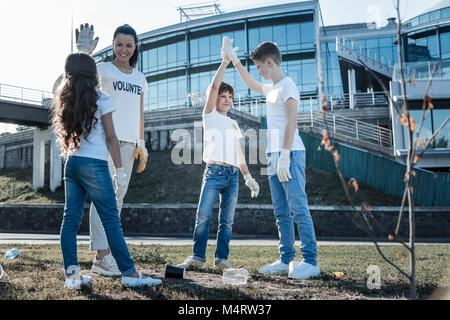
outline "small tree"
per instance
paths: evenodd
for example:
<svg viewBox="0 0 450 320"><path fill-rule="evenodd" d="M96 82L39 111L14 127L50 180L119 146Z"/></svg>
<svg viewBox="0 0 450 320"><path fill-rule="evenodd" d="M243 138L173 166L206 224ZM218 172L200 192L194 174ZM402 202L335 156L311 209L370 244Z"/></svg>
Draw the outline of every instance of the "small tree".
<svg viewBox="0 0 450 320"><path fill-rule="evenodd" d="M423 101L422 114L422 118L418 127L415 121L410 114L406 92L406 81L404 71L404 65L402 53L402 25L400 13L400 0L396 0L395 8L397 13L398 20L397 37L397 46L401 87L401 106L398 101L394 101L384 85L374 72L369 69L362 60L359 60L372 75L381 85L387 97L399 115L398 121L408 129L408 138L409 142L408 151L406 159L406 170L404 178L405 187L397 222L396 228L394 234L389 234L388 239L392 241L396 241L403 245L409 253L410 259L410 271L405 271L399 266L385 255L381 249L373 233L372 228L365 214L371 211L369 204L363 203L359 211L355 206L349 191L351 187L357 192L359 187L357 182L353 177L346 182L339 164L340 157L338 152L333 145L330 136L325 114L330 111L326 97L322 97L322 114L325 127L322 133L323 139L321 143L333 156L334 162L347 199L357 217L358 225L369 237L374 244L378 252L382 258L410 281L410 299L417 299L416 282L415 231L415 217L412 178L416 176L414 169L417 164L425 152L449 121L450 117L445 120L439 129L434 132L432 136L425 141L421 140L419 137L427 112L434 108L429 92L437 65L435 65L431 74ZM409 242L407 245L399 235L399 231L402 215L406 205L408 206L409 216ZM322 66L320 66L320 84L323 93L323 81ZM415 85L415 79L411 77L409 80L410 85ZM448 143L445 139L442 143ZM413 136L416 130L416 137Z"/></svg>

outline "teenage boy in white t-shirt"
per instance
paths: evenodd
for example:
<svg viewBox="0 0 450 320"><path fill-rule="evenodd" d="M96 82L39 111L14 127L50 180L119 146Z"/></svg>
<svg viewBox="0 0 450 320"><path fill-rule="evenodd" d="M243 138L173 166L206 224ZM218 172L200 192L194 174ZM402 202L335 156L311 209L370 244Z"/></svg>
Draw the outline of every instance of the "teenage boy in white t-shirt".
<svg viewBox="0 0 450 320"><path fill-rule="evenodd" d="M297 117L299 98L299 92L292 79L284 76L281 67L282 56L276 44L269 42L263 42L251 53L251 58L256 66L260 75L266 80L271 80L273 84L263 84L255 81L241 63L232 47L232 40L226 38L224 42L224 50L227 56L233 63L248 88L266 97L267 113L267 149L269 181L276 220L280 241L279 250L280 256L279 260L259 270L261 274L288 274L289 278L305 280L320 275L320 269L316 260L317 256L316 240L313 222L308 208L307 197L305 190L305 148L299 134L297 126ZM294 222L296 222L301 241L302 262L294 261L295 255L295 237Z"/></svg>
<svg viewBox="0 0 450 320"><path fill-rule="evenodd" d="M193 256L189 257L177 267L205 269L207 240L209 235L210 222L214 205L219 196L220 202L217 241L214 267L222 270L233 267L227 260L229 253L229 243L231 238L234 215L238 197L239 181L239 169L245 178L245 185L250 188L252 197L257 197L259 192L259 185L252 177L247 166L239 140L243 137L236 121L226 116L233 104L233 87L221 81L230 62L223 53L223 60L207 92L207 101L203 111L204 147L203 160L207 165L204 173L201 193L197 212L193 239L194 243L193 250Z"/></svg>

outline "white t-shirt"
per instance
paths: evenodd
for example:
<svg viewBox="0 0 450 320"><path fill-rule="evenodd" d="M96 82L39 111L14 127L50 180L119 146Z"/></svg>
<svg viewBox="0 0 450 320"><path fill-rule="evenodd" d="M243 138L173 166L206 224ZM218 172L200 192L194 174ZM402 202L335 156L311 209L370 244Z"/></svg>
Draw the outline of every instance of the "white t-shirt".
<svg viewBox="0 0 450 320"><path fill-rule="evenodd" d="M285 130L287 125L287 120L285 106L286 101L290 98L300 101L299 91L294 82L290 77L285 77L275 85L271 84L267 84L263 85L263 92L266 97L267 115L267 146L266 153L280 152L283 147ZM304 145L299 135L298 129L296 129L291 150L305 150Z"/></svg>
<svg viewBox="0 0 450 320"><path fill-rule="evenodd" d="M92 128L90 133L86 140L82 136L80 140L80 145L79 149L72 153L72 156L95 158L96 159L108 161L109 151L107 147L105 135L101 117L116 110L115 106L112 104L110 99L104 94L100 93L100 97L97 101L98 108L95 114L95 116L98 120L97 124Z"/></svg>
<svg viewBox="0 0 450 320"><path fill-rule="evenodd" d="M115 105L117 109L113 116L113 120L116 133L119 140L133 143L137 143L140 118L140 104L141 94L149 89L145 76L139 71L134 68L130 75L124 73L110 62L102 62L97 65L97 71L99 76L101 91L110 97L111 101Z"/></svg>
<svg viewBox="0 0 450 320"><path fill-rule="evenodd" d="M214 161L221 162L238 167L238 153L239 139L244 138L237 122L227 116L220 114L214 107L212 112L208 114L203 113L203 123L204 137L203 148L204 146L203 155L203 162Z"/></svg>

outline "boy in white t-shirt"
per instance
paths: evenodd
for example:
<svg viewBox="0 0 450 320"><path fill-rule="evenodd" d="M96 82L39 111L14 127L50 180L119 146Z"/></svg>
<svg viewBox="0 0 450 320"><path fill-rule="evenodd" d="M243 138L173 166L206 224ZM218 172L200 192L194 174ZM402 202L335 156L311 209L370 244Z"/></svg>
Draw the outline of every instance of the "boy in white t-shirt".
<svg viewBox="0 0 450 320"><path fill-rule="evenodd" d="M231 238L234 215L238 197L239 181L239 169L245 178L245 185L250 188L252 197L257 197L259 192L259 185L252 177L247 166L239 141L243 137L236 121L226 116L233 104L233 87L221 81L230 62L223 53L223 60L207 92L207 101L203 111L204 147L203 160L207 165L204 173L200 198L195 222L193 256L189 257L177 267L205 269L206 256L206 250L213 208L218 197L220 201L217 241L214 266L221 270L232 268L231 264L227 261L229 253L229 243Z"/></svg>
<svg viewBox="0 0 450 320"><path fill-rule="evenodd" d="M256 66L260 75L266 80L271 80L273 84L263 84L255 81L241 63L232 47L232 40L225 38L224 43L224 50L227 56L233 63L248 88L266 97L267 113L267 149L269 181L276 220L280 241L279 250L280 256L279 260L259 270L261 274L288 274L289 278L305 280L320 275L320 270L316 259L317 255L316 240L313 222L308 208L307 197L305 190L305 148L298 132L297 121L298 104L300 99L298 90L292 79L284 76L281 67L282 56L276 44L269 42L263 42L251 53L251 58ZM301 241L302 262L294 261L295 255L295 237L294 222L296 222Z"/></svg>

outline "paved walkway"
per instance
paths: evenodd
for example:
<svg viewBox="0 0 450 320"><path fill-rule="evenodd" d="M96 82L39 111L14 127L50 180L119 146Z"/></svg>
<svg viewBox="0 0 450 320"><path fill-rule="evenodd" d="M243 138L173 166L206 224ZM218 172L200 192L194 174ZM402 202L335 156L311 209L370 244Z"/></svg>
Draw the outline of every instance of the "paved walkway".
<svg viewBox="0 0 450 320"><path fill-rule="evenodd" d="M37 245L44 244L59 244L59 235L55 234L35 234L13 233L0 233L0 245L11 244L33 244ZM191 238L159 237L125 237L127 243L132 244L141 245L139 244L148 245L157 244L167 246L191 246L193 243ZM229 245L246 245L251 246L255 245L260 246L278 246L278 239L232 239ZM318 241L318 246L324 246L331 245L335 246L339 245L343 246L348 245L373 245L373 242L363 241ZM89 244L89 236L85 235L81 235L77 238L79 244ZM437 242L415 243L418 245L431 245L440 244L450 246L450 243L446 242L436 241ZM397 243L381 242L380 245L401 245ZM216 240L214 239L210 239L207 244L216 245Z"/></svg>

